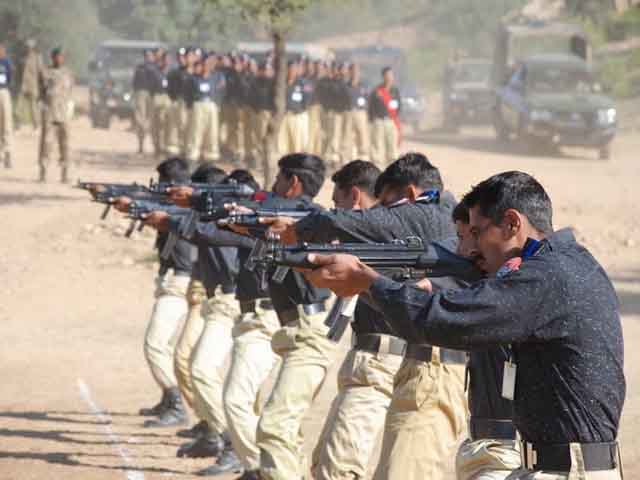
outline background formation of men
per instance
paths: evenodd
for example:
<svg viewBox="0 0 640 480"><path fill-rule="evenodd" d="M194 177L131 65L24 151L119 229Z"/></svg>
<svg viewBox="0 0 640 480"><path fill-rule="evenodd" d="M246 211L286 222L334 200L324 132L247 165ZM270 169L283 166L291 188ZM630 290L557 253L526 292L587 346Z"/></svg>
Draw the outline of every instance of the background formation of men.
<svg viewBox="0 0 640 480"><path fill-rule="evenodd" d="M135 97L135 127L138 138L138 150L143 153L145 138L151 137L155 154L180 154L195 164L199 160L216 161L223 157L231 163L275 172L275 166L265 167L266 149L271 147L273 158L287 153L303 151L323 156L334 166L343 165L356 158L372 161L382 168L397 156L400 133L399 115L401 100L390 69L382 71L382 83L374 89L362 82L358 65L300 58L287 63L286 109L275 146L265 147L265 135L274 110L274 69L270 56L259 62L247 55L238 53L222 54L193 47L179 49L176 54L176 65L169 68L167 52L162 49L145 51L145 60L136 68L133 81Z"/></svg>

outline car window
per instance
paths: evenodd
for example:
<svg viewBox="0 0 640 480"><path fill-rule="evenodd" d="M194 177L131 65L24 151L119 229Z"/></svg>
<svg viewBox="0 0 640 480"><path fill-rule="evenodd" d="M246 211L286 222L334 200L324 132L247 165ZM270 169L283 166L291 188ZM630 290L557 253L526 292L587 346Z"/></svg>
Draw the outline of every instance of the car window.
<svg viewBox="0 0 640 480"><path fill-rule="evenodd" d="M567 92L584 93L589 93L596 90L596 86L593 78L588 71L578 70L573 70L564 68L547 66L549 67L532 69L527 80L528 87L533 91L543 93Z"/></svg>

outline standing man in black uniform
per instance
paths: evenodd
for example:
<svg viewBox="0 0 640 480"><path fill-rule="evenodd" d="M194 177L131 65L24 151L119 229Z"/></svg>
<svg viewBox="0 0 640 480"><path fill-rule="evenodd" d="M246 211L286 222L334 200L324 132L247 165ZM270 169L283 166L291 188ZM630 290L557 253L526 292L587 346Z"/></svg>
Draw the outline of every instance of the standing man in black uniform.
<svg viewBox="0 0 640 480"><path fill-rule="evenodd" d="M384 168L387 164L397 157L398 149L401 139L401 124L400 120L401 100L400 94L395 82L393 70L389 67L385 67L382 71L382 83L373 90L369 97L369 118L372 130L372 159L380 168Z"/></svg>
<svg viewBox="0 0 640 480"><path fill-rule="evenodd" d="M480 348L511 344L514 358L506 363L502 395L514 399L514 423L522 438L523 468L509 475L509 480L618 480L622 477L617 436L626 388L623 366L623 338L616 293L604 270L587 250L577 242L570 230L553 231L551 201L542 186L531 175L512 171L496 175L480 183L463 200L469 208L471 228L490 277L467 288L431 293L384 278L350 256L315 257L310 260L323 266L308 276L317 285L330 287L339 295L353 295L367 290L393 326L404 338L457 348Z"/></svg>
<svg viewBox="0 0 640 480"><path fill-rule="evenodd" d="M155 64L149 69L150 85L150 91L152 99L151 132L155 153L158 157L168 153L167 148L169 137L169 119L171 104L171 100L168 94L168 81L167 76L169 64L169 60L167 52L163 49L157 49L155 56Z"/></svg>
<svg viewBox="0 0 640 480"><path fill-rule="evenodd" d="M144 51L144 61L136 67L134 72L133 83L135 110L134 114L135 126L138 139L138 153L144 153L144 142L146 137L149 132L151 123L151 117L153 109L151 95L151 71L154 67L154 54L153 50L149 49Z"/></svg>
<svg viewBox="0 0 640 480"><path fill-rule="evenodd" d="M368 105L369 87L361 80L360 69L359 65L354 63L350 65L347 87L349 94L349 110L345 117L342 153L343 160L348 162L355 158L363 160L370 160L370 155L371 141L368 114Z"/></svg>
<svg viewBox="0 0 640 480"><path fill-rule="evenodd" d="M187 47L180 47L176 53L178 65L176 66L167 73L167 93L171 102L168 119L167 132L168 139L166 148L169 155L177 155L181 153L182 149L182 139L181 141L183 127L181 119L181 111L184 107L183 86L184 80L187 74Z"/></svg>
<svg viewBox="0 0 640 480"><path fill-rule="evenodd" d="M268 165L268 158L275 158L276 153L273 145L270 146L266 144L266 138L269 124L272 118L275 107L274 100L275 88L274 73L272 65L268 62L264 62L259 65L257 76L253 79L250 98L250 106L254 111L254 147L252 155L256 160L257 166L262 168L264 177L264 185L271 185L274 180L275 174L277 170L277 165ZM271 149L270 155L268 155L267 149Z"/></svg>
<svg viewBox="0 0 640 480"><path fill-rule="evenodd" d="M279 150L282 155L304 151L308 144L308 118L307 107L310 99L308 92L305 91L305 84L299 73L299 66L298 62L291 60L288 64L287 76L286 109L279 133Z"/></svg>

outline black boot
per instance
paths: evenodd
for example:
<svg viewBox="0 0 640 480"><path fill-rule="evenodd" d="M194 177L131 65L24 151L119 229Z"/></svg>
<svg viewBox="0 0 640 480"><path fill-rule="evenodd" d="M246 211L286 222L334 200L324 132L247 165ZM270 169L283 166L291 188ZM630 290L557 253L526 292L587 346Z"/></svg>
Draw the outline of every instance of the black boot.
<svg viewBox="0 0 640 480"><path fill-rule="evenodd" d="M61 183L66 184L70 183L69 182L68 169L66 166L63 166L61 170Z"/></svg>
<svg viewBox="0 0 640 480"><path fill-rule="evenodd" d="M40 167L39 173L39 177L38 181L41 183L46 183L46 171L44 167Z"/></svg>
<svg viewBox="0 0 640 480"><path fill-rule="evenodd" d="M198 472L197 475L204 476L213 476L222 475L228 473L240 473L243 471L243 467L240 461L231 447L229 447L219 456L214 465L211 466Z"/></svg>
<svg viewBox="0 0 640 480"><path fill-rule="evenodd" d="M8 169L12 168L11 154L10 153L6 153L4 159L4 166L7 170Z"/></svg>
<svg viewBox="0 0 640 480"><path fill-rule="evenodd" d="M216 457L222 453L225 449L225 443L220 435L216 434L199 438L180 447L177 452L177 457L182 458L184 457L189 458L201 458Z"/></svg>
<svg viewBox="0 0 640 480"><path fill-rule="evenodd" d="M168 407L167 400L168 400L167 391L165 390L162 395L160 402L154 406L150 408L141 408L139 411L139 415L144 416L160 416L165 412Z"/></svg>
<svg viewBox="0 0 640 480"><path fill-rule="evenodd" d="M175 434L179 437L184 438L194 438L196 439L201 437L208 436L210 433L209 427L206 421L202 420L191 428L187 429L180 430Z"/></svg>
<svg viewBox="0 0 640 480"><path fill-rule="evenodd" d="M167 390L167 409L156 419L149 420L144 423L144 427L149 428L181 426L186 425L188 421L188 417L181 398L179 388L175 387Z"/></svg>

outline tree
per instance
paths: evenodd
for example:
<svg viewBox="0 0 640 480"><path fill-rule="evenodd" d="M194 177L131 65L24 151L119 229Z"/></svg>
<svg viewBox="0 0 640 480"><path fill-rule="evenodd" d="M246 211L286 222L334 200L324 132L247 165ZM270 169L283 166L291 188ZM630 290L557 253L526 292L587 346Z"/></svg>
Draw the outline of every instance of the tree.
<svg viewBox="0 0 640 480"><path fill-rule="evenodd" d="M264 184L269 185L273 179L271 168L275 160L273 156L276 150L277 136L281 126L286 107L286 71L287 67L286 50L287 37L292 31L301 14L318 1L308 0L208 0L215 6L218 11L224 11L238 16L246 22L269 36L273 43L275 78L275 112L271 120L265 137L262 141L267 157L264 163Z"/></svg>

